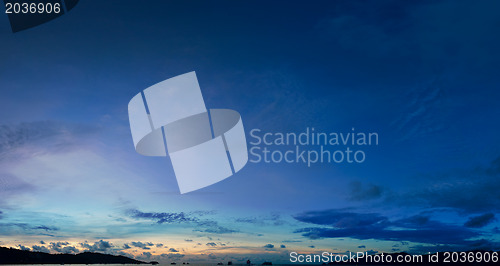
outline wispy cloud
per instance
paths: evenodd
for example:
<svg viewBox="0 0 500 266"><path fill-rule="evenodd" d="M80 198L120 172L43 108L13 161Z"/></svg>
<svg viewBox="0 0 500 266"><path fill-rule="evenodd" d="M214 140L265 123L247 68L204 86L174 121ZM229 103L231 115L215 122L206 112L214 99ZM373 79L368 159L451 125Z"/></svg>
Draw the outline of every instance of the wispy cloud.
<svg viewBox="0 0 500 266"><path fill-rule="evenodd" d="M59 231L59 228L51 226L41 225L32 225L27 223L5 222L0 224L0 234L3 235L19 235L17 234L24 235L52 235L47 232Z"/></svg>
<svg viewBox="0 0 500 266"><path fill-rule="evenodd" d="M500 210L500 182L498 168L499 162L498 157L486 167L479 166L469 169L454 170L441 173L424 176L426 182L421 186L413 187L405 193L401 192L395 195L388 196L387 201L397 204L414 206L419 205L430 206L435 208L446 207L464 211L468 213L486 212L496 210Z"/></svg>
<svg viewBox="0 0 500 266"><path fill-rule="evenodd" d="M198 221L198 219L190 217L183 212L175 213L170 213L148 212L142 212L138 210L128 210L127 212L130 217L140 219L148 219L153 220L160 224L167 223L180 223L193 222Z"/></svg>
<svg viewBox="0 0 500 266"><path fill-rule="evenodd" d="M495 215L492 213L487 213L482 215L471 217L469 219L464 225L467 227L474 228L480 228L485 226L492 222L494 219L495 221Z"/></svg>
<svg viewBox="0 0 500 266"><path fill-rule="evenodd" d="M144 220L149 220L154 221L158 224L181 224L192 227L194 232L202 232L214 234L226 234L238 232L238 230L231 229L227 227L220 225L218 221L201 218L207 214L207 212L194 211L189 213L179 212L144 212L134 209L130 209L125 212L127 216L135 219Z"/></svg>
<svg viewBox="0 0 500 266"><path fill-rule="evenodd" d="M245 223L257 225L262 226L281 226L285 224L285 221L283 220L279 214L272 214L270 215L262 215L254 217L244 217L235 219L235 222L240 223Z"/></svg>
<svg viewBox="0 0 500 266"><path fill-rule="evenodd" d="M424 138L445 128L445 123L444 122L449 112L448 112L445 89L442 80L436 79L427 84L417 87L406 97L401 100L405 102L406 110L401 113L399 117L395 119L392 123L402 136L398 141L405 141L410 139L414 140L415 139Z"/></svg>
<svg viewBox="0 0 500 266"><path fill-rule="evenodd" d="M99 127L78 124L52 121L39 121L35 122L16 124L0 125L0 196L0 206L4 206L15 203L9 202L9 199L30 192L34 193L37 189L37 185L31 182L24 176L19 176L14 169L18 168L27 169L24 165L28 161L48 155L57 155L66 153L77 150L88 149L89 145L93 140L93 136L99 131Z"/></svg>
<svg viewBox="0 0 500 266"><path fill-rule="evenodd" d="M3 161L13 159L19 160L42 154L62 152L81 147L86 145L93 135L99 131L98 127L79 124L51 121L38 121L38 122L4 125L0 125L0 162Z"/></svg>

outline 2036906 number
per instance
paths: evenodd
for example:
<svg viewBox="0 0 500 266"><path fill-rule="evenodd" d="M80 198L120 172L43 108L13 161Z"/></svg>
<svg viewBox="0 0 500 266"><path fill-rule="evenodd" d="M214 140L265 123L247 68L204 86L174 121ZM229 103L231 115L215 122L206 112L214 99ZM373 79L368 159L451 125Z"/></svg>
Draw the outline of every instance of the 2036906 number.
<svg viewBox="0 0 500 266"><path fill-rule="evenodd" d="M444 252L443 255L444 255L443 262L448 263L448 262L459 263L457 262L464 263L498 263L499 259L499 255L498 252Z"/></svg>
<svg viewBox="0 0 500 266"><path fill-rule="evenodd" d="M5 14L41 14L45 13L48 14L52 13L56 13L56 14L61 12L61 3L28 3L6 3L5 6L6 9Z"/></svg>

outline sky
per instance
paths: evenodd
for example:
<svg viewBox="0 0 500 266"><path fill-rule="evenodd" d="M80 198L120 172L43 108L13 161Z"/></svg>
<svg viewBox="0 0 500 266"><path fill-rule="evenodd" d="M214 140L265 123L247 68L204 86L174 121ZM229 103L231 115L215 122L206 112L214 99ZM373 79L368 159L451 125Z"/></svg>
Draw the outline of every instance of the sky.
<svg viewBox="0 0 500 266"><path fill-rule="evenodd" d="M499 1L246 1L105 1L82 1L68 13L52 21L24 31L12 33L7 16L0 16L0 246L54 253L77 253L87 251L124 255L141 260L207 262L288 262L290 252L319 254L323 251L341 254L349 251L426 253L447 250L500 249L500 125L500 78ZM267 148L273 151L320 150L319 145L257 145L255 135L285 133L299 134L309 130L328 133L377 133L377 145L326 145L325 150L360 150L366 155L362 163L249 162L240 172L214 185L186 194L180 194L169 157L146 157L135 152L128 120L127 106L131 98L154 83L195 70L207 108L226 108L240 112L249 148Z"/></svg>

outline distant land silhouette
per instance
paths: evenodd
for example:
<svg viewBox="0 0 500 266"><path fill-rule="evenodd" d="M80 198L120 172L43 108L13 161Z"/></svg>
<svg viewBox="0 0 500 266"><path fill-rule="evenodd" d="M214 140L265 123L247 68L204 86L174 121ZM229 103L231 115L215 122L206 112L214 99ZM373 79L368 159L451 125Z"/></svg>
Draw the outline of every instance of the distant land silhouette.
<svg viewBox="0 0 500 266"><path fill-rule="evenodd" d="M0 247L0 264L150 264L155 265L159 262L153 261L148 263L123 256L98 253L86 252L78 254L51 254L47 253L22 250L12 248ZM457 262L444 262L443 252L439 252L439 257L435 253L422 255L422 262L394 262L389 263L385 262L378 262L368 261L361 259L357 262L335 262L326 264L324 262L323 265L409 265L431 265L435 266L468 265L499 265L499 262L467 262L463 263ZM480 253L484 256L485 253L494 253L490 251L475 250L466 253L472 253L475 257ZM391 256L394 258L399 255L410 255L407 253L402 252L400 253L384 253L385 256ZM261 265L273 265L272 262L265 262ZM310 265L320 265L323 263L306 263ZM249 259L246 265L257 265L251 263ZM430 259L431 256L436 256L437 260ZM301 264L299 263L288 263L287 265ZM232 261L227 264L232 266ZM174 265L177 264L173 262L170 264ZM498 250L495 254L500 254Z"/></svg>
<svg viewBox="0 0 500 266"><path fill-rule="evenodd" d="M51 254L40 252L35 252L10 248L0 247L0 264L145 264L147 263L123 256L119 256L106 254L86 252L74 255L75 254Z"/></svg>

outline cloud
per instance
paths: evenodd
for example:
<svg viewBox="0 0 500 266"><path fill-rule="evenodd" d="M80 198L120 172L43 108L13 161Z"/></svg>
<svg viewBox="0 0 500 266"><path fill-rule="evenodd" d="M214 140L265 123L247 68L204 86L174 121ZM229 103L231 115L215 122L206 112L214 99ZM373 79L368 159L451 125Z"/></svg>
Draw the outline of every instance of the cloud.
<svg viewBox="0 0 500 266"><path fill-rule="evenodd" d="M207 246L212 246L213 247L217 246L217 244L213 242L206 243Z"/></svg>
<svg viewBox="0 0 500 266"><path fill-rule="evenodd" d="M281 243L280 248L286 248L286 246L282 244Z"/></svg>
<svg viewBox="0 0 500 266"><path fill-rule="evenodd" d="M446 93L444 90L445 87L439 79L433 79L426 85L415 88L407 97L405 101L407 110L401 114L401 116L392 123L403 136L399 141L410 140L408 139L414 140L417 138L424 138L430 134L443 130L446 118L445 116L448 112L445 103L445 97Z"/></svg>
<svg viewBox="0 0 500 266"><path fill-rule="evenodd" d="M298 215L294 216L295 219L302 222L315 224L320 225L327 225L332 226L338 228L351 228L355 227L376 226L380 224L387 222L387 218L375 213L358 213L348 212L336 210L327 210L323 211L315 211L305 212Z"/></svg>
<svg viewBox="0 0 500 266"><path fill-rule="evenodd" d="M33 251L46 253L50 253L50 251L47 247L43 246L33 245L32 247Z"/></svg>
<svg viewBox="0 0 500 266"><path fill-rule="evenodd" d="M75 254L79 253L79 249L75 248L77 247L71 246L67 246L63 248L62 249L60 252L66 254Z"/></svg>
<svg viewBox="0 0 500 266"><path fill-rule="evenodd" d="M144 242L131 242L130 245L143 249L149 250L150 248L150 246L154 246L154 244L150 242L142 243Z"/></svg>
<svg viewBox="0 0 500 266"><path fill-rule="evenodd" d="M25 250L29 251L32 250L28 247L21 245L17 245L21 250Z"/></svg>
<svg viewBox="0 0 500 266"><path fill-rule="evenodd" d="M310 239L335 238L343 238L347 237L362 240L370 239L392 241L407 241L432 244L439 244L460 245L467 248L475 242L469 239L479 238L483 235L479 232L473 231L465 227L457 226L434 221L424 216L415 216L391 221L386 217L379 214L371 213L359 213L347 212L344 210L326 210L324 211L305 212L294 217L297 220L311 224L323 226L324 227L309 227L296 230L295 233L299 233Z"/></svg>
<svg viewBox="0 0 500 266"><path fill-rule="evenodd" d="M156 221L158 224L169 223L181 223L192 222L197 221L197 219L189 217L188 215L182 212L178 213L164 213L146 212L142 212L138 210L128 210L128 215L133 218L140 219L148 219Z"/></svg>
<svg viewBox="0 0 500 266"><path fill-rule="evenodd" d="M256 217L252 217L238 218L235 221L239 223L246 223L253 224L261 226L270 226L268 225L280 226L284 224L285 223L281 218L279 214L273 214L271 215L264 215Z"/></svg>
<svg viewBox="0 0 500 266"><path fill-rule="evenodd" d="M49 244L49 248L57 252L62 252L62 248L65 246L67 246L70 244L67 242L52 242Z"/></svg>
<svg viewBox="0 0 500 266"><path fill-rule="evenodd" d="M94 252L98 251L105 252L112 248L113 246L110 242L101 240L98 241L91 245L90 244L86 242L82 243L80 243L81 247L90 252Z"/></svg>
<svg viewBox="0 0 500 266"><path fill-rule="evenodd" d="M40 233L40 229L44 232L54 231L58 231L59 229L55 227L52 227L43 225L39 225L35 226L25 223L0 223L0 234L9 235L18 234L20 233L28 235L34 235L38 234L38 235L42 234L52 236L54 235L44 233Z"/></svg>
<svg viewBox="0 0 500 266"><path fill-rule="evenodd" d="M7 199L15 196L21 194L32 192L35 190L35 186L26 182L20 178L17 177L9 173L2 173L2 170L0 170L0 193L3 197L0 197L0 206L6 205ZM1 211L0 213L0 219L2 218Z"/></svg>
<svg viewBox="0 0 500 266"><path fill-rule="evenodd" d="M4 125L0 125L0 195L0 206L7 206L15 208L23 206L17 206L19 203L19 196L38 194L42 194L48 191L40 188L41 183L46 184L59 176L32 165L37 163L48 165L53 161L45 159L60 156L83 149L89 149L91 143L95 142L95 135L99 131L98 127L83 125L72 123L52 121L39 121L26 123ZM52 162L60 168L65 168L60 161ZM39 177L45 175L51 177L46 179Z"/></svg>
<svg viewBox="0 0 500 266"><path fill-rule="evenodd" d="M471 217L464 225L464 226L472 228L480 228L485 226L492 222L495 218L495 215L492 213L487 213L479 216Z"/></svg>
<svg viewBox="0 0 500 266"><path fill-rule="evenodd" d="M42 226L35 226L37 227L33 227L33 229L38 229L48 231L55 231L60 230L56 227Z"/></svg>
<svg viewBox="0 0 500 266"><path fill-rule="evenodd" d="M225 234L237 232L239 231L235 230L225 227L219 225L218 222L209 220L204 220L202 221L197 221L196 223L197 227L205 227L202 229L195 229L194 231L211 233L216 234Z"/></svg>
<svg viewBox="0 0 500 266"><path fill-rule="evenodd" d="M233 233L238 231L219 225L217 221L210 220L206 219L201 219L194 216L204 216L213 212L196 211L189 213L180 212L178 213L173 212L169 213L161 212L143 212L138 210L130 209L126 211L126 214L132 218L137 219L143 219L152 220L159 224L165 224L180 223L193 226L193 231L199 232L203 232L217 234L224 234Z"/></svg>
<svg viewBox="0 0 500 266"><path fill-rule="evenodd" d="M180 252L174 248L169 248L169 252L175 252L173 253L178 252Z"/></svg>
<svg viewBox="0 0 500 266"><path fill-rule="evenodd" d="M44 153L44 154L51 153L64 152L85 144L81 142L92 138L88 138L93 135L98 131L97 127L52 121L40 121L11 125L0 125L0 161L16 159L16 160L23 159Z"/></svg>
<svg viewBox="0 0 500 266"><path fill-rule="evenodd" d="M273 249L274 247L274 245L272 244L267 244L263 246L264 248L269 249Z"/></svg>
<svg viewBox="0 0 500 266"><path fill-rule="evenodd" d="M367 247L364 245L362 245L357 247L360 249L364 249Z"/></svg>
<svg viewBox="0 0 500 266"><path fill-rule="evenodd" d="M130 249L131 248L126 242L123 246L123 249Z"/></svg>

